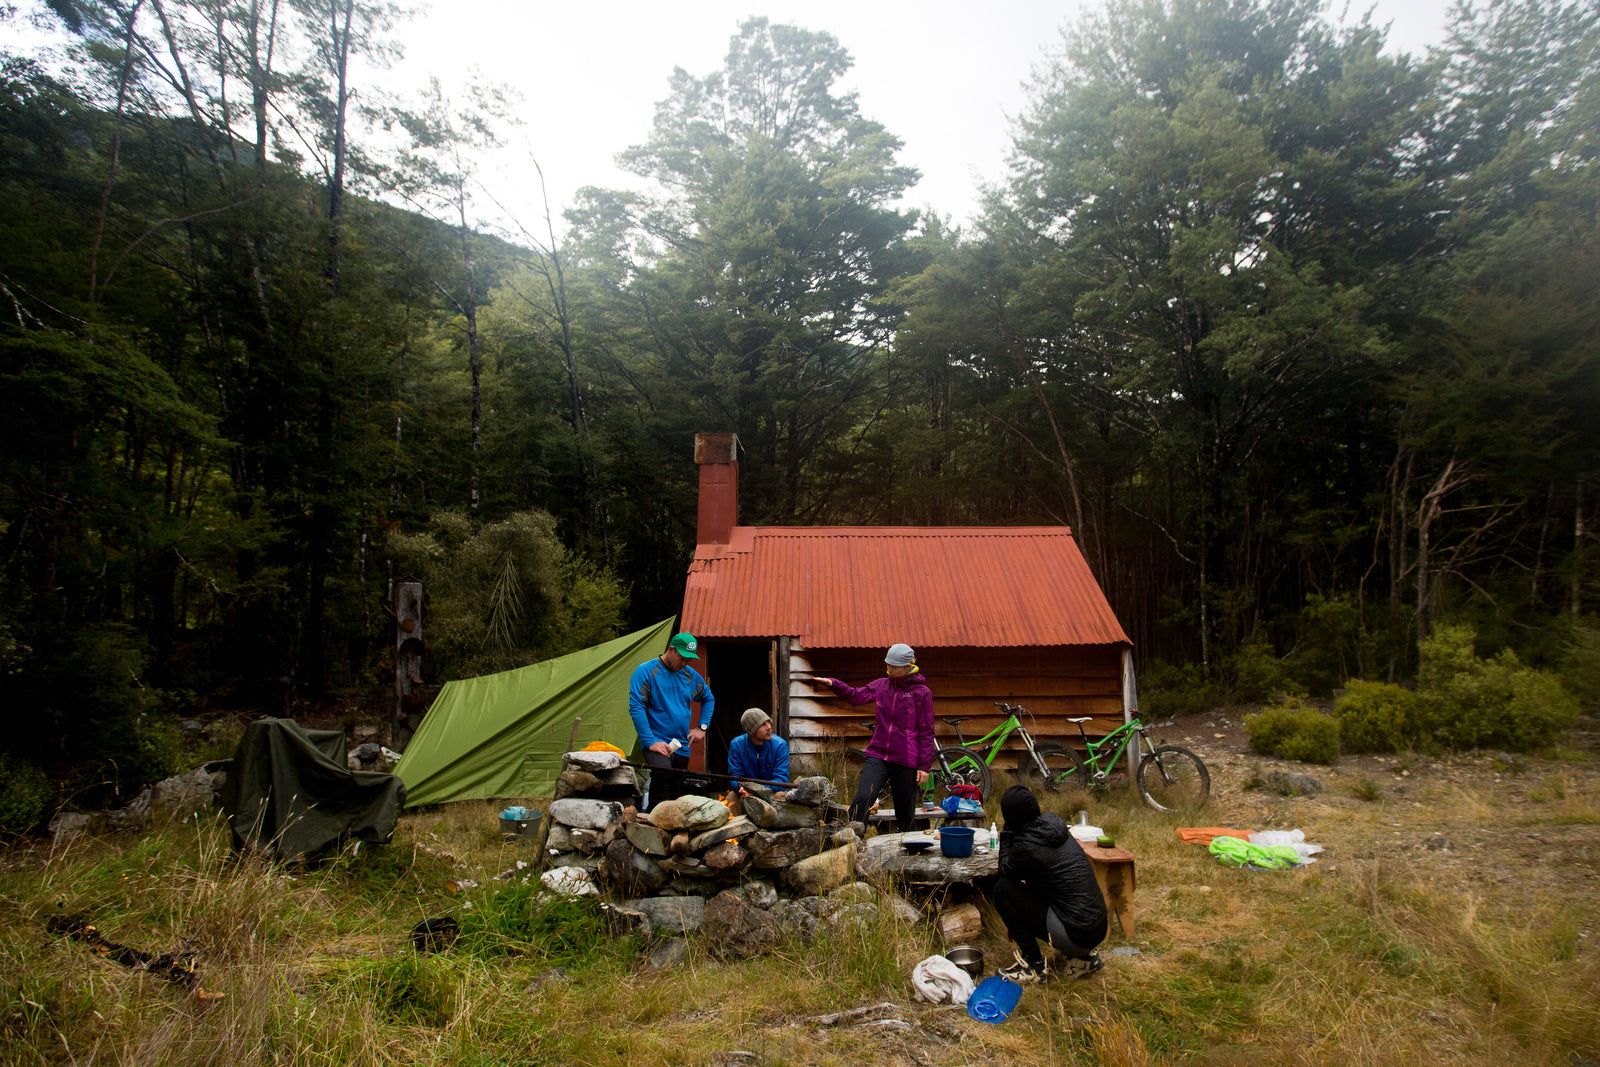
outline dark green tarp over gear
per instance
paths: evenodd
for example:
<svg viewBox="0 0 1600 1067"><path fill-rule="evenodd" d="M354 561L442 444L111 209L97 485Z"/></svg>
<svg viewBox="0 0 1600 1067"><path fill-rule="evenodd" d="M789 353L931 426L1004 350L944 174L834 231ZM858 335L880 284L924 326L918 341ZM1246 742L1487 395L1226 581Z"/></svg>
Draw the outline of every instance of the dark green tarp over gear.
<svg viewBox="0 0 1600 1067"><path fill-rule="evenodd" d="M637 739L628 710L628 685L633 669L666 648L674 620L669 618L654 626L578 652L511 671L446 683L429 709L394 772L406 782L408 803L425 804L470 799L550 797L576 718L581 718L575 745L580 748L593 741L605 741L629 752Z"/></svg>
<svg viewBox="0 0 1600 1067"><path fill-rule="evenodd" d="M403 782L393 774L349 770L346 765L346 742L343 730L308 730L289 719L270 718L251 723L244 732L228 770L220 799L231 827L235 847L261 848L291 862L321 858L349 837L375 843L388 842L407 797Z"/></svg>

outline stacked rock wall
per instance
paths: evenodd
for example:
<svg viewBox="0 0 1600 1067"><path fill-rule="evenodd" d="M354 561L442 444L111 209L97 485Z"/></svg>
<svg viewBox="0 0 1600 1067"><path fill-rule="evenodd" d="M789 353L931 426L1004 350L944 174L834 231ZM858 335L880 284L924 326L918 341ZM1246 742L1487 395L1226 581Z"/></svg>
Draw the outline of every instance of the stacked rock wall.
<svg viewBox="0 0 1600 1067"><path fill-rule="evenodd" d="M682 935L699 933L718 956L737 960L771 950L786 936L809 940L825 926L871 925L886 920L915 924L922 912L902 898L855 880L858 841L843 806L832 802L834 788L824 777L805 778L780 793L750 785L735 811L716 797L689 795L659 804L648 814L639 811L637 779L615 754L569 752L549 814L550 864L545 880L570 892L603 892L613 932L640 932L661 939L648 967L671 967L685 959Z"/></svg>
<svg viewBox="0 0 1600 1067"><path fill-rule="evenodd" d="M586 871L599 886L626 900L660 895L712 898L724 889L762 880L795 896L810 896L836 888L853 879L856 836L846 823L846 809L832 802L833 786L824 778L806 778L779 794L752 786L753 794L739 799L737 813L717 797L687 795L660 803L648 814L639 811L636 774L612 752L568 752L548 815L551 821L547 843L551 867L574 867Z"/></svg>

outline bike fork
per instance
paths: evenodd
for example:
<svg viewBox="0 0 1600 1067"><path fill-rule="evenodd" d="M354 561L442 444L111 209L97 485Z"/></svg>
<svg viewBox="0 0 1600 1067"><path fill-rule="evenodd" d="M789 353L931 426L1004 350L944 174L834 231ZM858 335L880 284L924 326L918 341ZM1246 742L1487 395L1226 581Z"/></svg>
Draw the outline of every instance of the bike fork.
<svg viewBox="0 0 1600 1067"><path fill-rule="evenodd" d="M1031 736L1024 731L1024 739L1030 757L1039 774L1041 781L1049 783L1051 779L1051 773L1043 758L1039 756Z"/></svg>

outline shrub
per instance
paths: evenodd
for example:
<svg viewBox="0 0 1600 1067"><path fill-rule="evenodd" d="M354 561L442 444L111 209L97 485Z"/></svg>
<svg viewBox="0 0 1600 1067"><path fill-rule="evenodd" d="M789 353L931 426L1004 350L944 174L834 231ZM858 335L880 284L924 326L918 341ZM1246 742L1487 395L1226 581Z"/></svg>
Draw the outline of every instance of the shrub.
<svg viewBox="0 0 1600 1067"><path fill-rule="evenodd" d="M111 800L124 802L136 795L146 786L176 774L182 760L182 738L175 722L166 716L154 714L108 724L102 730L100 755L103 766L104 785L109 787Z"/></svg>
<svg viewBox="0 0 1600 1067"><path fill-rule="evenodd" d="M1572 632L1566 647L1561 670L1561 679L1566 688L1576 696L1583 707L1591 710L1600 709L1600 629L1589 625L1578 625Z"/></svg>
<svg viewBox="0 0 1600 1067"><path fill-rule="evenodd" d="M1205 712L1222 703L1225 694L1220 687L1206 677L1204 668L1198 664L1172 665L1156 660L1142 673L1140 688L1140 707L1147 720Z"/></svg>
<svg viewBox="0 0 1600 1067"><path fill-rule="evenodd" d="M1418 688L1423 691L1438 690L1451 684L1459 678L1473 674L1481 669L1483 662L1475 653L1475 631L1469 626L1441 625L1434 628L1431 634L1419 644Z"/></svg>
<svg viewBox="0 0 1600 1067"><path fill-rule="evenodd" d="M1460 748L1493 747L1526 752L1549 744L1576 721L1580 704L1554 674L1525 667L1514 653L1506 649L1487 661L1473 651L1475 636L1470 627L1441 626L1421 644L1420 694L1432 736L1444 744Z"/></svg>
<svg viewBox="0 0 1600 1067"><path fill-rule="evenodd" d="M614 637L621 630L627 598L626 587L611 571L569 554L558 537L555 518L544 511L530 510L511 514L499 522L483 523L457 512L435 512L426 531L416 533L390 532L386 543L399 569L424 581L429 609L428 635L431 669L444 678L466 677L508 669L591 646Z"/></svg>
<svg viewBox="0 0 1600 1067"><path fill-rule="evenodd" d="M1337 757L1339 749L1339 724L1337 720L1314 709L1297 700L1289 700L1244 718L1243 725L1254 751L1287 759L1319 763L1330 763Z"/></svg>
<svg viewBox="0 0 1600 1067"><path fill-rule="evenodd" d="M22 833L38 827L48 817L54 796L50 779L41 769L26 761L11 759L0 753L0 833Z"/></svg>
<svg viewBox="0 0 1600 1067"><path fill-rule="evenodd" d="M123 803L146 785L171 775L177 768L181 749L173 715L161 709L167 694L144 681L150 655L145 639L134 629L118 622L74 627L37 628L27 635L30 652L8 695L14 705L33 707L31 714L12 717L7 742L12 755L52 767L62 794L84 809ZM0 647L0 660L10 653Z"/></svg>
<svg viewBox="0 0 1600 1067"><path fill-rule="evenodd" d="M1392 752L1422 747L1430 740L1424 702L1415 692L1394 684L1353 679L1349 682L1345 693L1334 705L1341 743L1345 751L1356 753L1371 752Z"/></svg>
<svg viewBox="0 0 1600 1067"><path fill-rule="evenodd" d="M1542 747L1554 741L1577 721L1580 709L1578 700L1562 683L1559 677L1551 672L1521 668L1512 673L1509 679L1510 696L1501 718L1509 738L1502 747L1520 750Z"/></svg>
<svg viewBox="0 0 1600 1067"><path fill-rule="evenodd" d="M1273 653L1270 647L1264 644L1251 644L1241 647L1227 662L1227 671L1233 677L1232 696L1235 701L1243 703L1256 703L1269 701L1284 695L1302 697L1306 695L1305 687L1290 675L1287 665Z"/></svg>

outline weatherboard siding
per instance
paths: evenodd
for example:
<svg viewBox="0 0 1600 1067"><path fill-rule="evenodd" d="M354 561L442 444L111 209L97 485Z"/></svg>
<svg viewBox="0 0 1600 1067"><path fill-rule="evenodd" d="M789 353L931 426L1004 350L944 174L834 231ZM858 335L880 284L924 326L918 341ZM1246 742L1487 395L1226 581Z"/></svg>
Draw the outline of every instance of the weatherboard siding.
<svg viewBox="0 0 1600 1067"><path fill-rule="evenodd" d="M1091 738L1111 732L1123 721L1121 645L1018 649L919 649L918 662L933 692L937 743L957 744L956 732L942 720L966 716L960 730L972 742L1004 720L995 702L1024 705L1033 715L1023 721L1037 741L1050 740L1081 746L1081 738L1071 717L1092 716L1094 721L1083 724ZM788 665L788 738L794 755L821 755L851 747L863 748L869 736L859 723L875 714L872 704L853 706L813 680L820 676L836 677L858 687L883 673L881 649L796 649L792 642ZM995 765L1011 767L1023 747L1014 736Z"/></svg>

